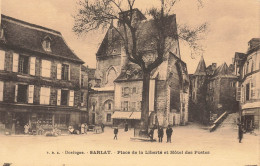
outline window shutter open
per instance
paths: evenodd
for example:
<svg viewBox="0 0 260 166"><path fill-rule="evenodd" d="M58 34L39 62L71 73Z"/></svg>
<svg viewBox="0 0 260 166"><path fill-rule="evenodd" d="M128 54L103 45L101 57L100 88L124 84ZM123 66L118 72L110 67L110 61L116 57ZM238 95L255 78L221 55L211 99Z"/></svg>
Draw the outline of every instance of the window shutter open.
<svg viewBox="0 0 260 166"><path fill-rule="evenodd" d="M35 73L35 67L36 57L30 57L30 75L33 75L34 77Z"/></svg>
<svg viewBox="0 0 260 166"><path fill-rule="evenodd" d="M4 82L0 81L0 101L3 101L3 94Z"/></svg>
<svg viewBox="0 0 260 166"><path fill-rule="evenodd" d="M14 99L16 103L17 101L18 89L18 85L16 85L15 88L15 99Z"/></svg>
<svg viewBox="0 0 260 166"><path fill-rule="evenodd" d="M72 90L70 90L69 102L69 106L74 106L74 91Z"/></svg>
<svg viewBox="0 0 260 166"><path fill-rule="evenodd" d="M57 79L61 79L61 74L62 68L60 63L58 64L57 65Z"/></svg>
<svg viewBox="0 0 260 166"><path fill-rule="evenodd" d="M13 53L13 72L18 72L18 67L19 55L17 53Z"/></svg>
<svg viewBox="0 0 260 166"><path fill-rule="evenodd" d="M57 92L57 105L59 106L61 103L61 89L58 89Z"/></svg>
<svg viewBox="0 0 260 166"><path fill-rule="evenodd" d="M1 50L0 51L0 70L4 70L5 62L5 51Z"/></svg>
<svg viewBox="0 0 260 166"><path fill-rule="evenodd" d="M32 103L31 104L33 103L34 95L34 85L29 85L29 92L28 99L28 103Z"/></svg>

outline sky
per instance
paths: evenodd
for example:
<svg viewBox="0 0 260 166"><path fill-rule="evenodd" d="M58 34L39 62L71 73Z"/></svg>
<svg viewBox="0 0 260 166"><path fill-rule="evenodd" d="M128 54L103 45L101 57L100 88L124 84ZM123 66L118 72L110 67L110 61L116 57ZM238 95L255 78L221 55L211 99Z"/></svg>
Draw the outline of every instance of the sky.
<svg viewBox="0 0 260 166"><path fill-rule="evenodd" d="M207 22L209 26L208 31L202 43L205 51L202 54L208 67L211 63L217 63L218 67L225 62L228 64L232 63L235 52L246 52L248 46L247 44L250 39L260 37L260 0L203 0L203 7L198 7L197 0L181 0L175 5L174 12L177 18L177 23L181 25L186 24L190 26L195 26ZM96 52L104 36L104 32L91 32L85 35L77 36L72 30L74 21L72 16L77 12L77 0L8 0L2 0L2 4L1 8L2 14L45 27L60 31L71 49L85 62L85 64L92 68L96 68ZM184 42L180 41L180 48L182 60L187 63L188 70L190 74L193 74L202 55L195 56L195 59L191 57L191 52L187 45ZM159 0L136 0L136 7L144 11L148 8L159 5Z"/></svg>

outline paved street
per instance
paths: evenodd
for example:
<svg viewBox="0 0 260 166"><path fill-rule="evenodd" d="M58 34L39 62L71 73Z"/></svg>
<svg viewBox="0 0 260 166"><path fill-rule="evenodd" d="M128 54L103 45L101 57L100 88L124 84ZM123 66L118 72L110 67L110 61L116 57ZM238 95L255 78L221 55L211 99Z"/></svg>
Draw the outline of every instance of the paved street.
<svg viewBox="0 0 260 166"><path fill-rule="evenodd" d="M13 163L12 166L38 166L42 165L47 166L62 166L64 163L66 166L91 165L168 165L178 163L177 165L185 165L189 166L194 165L222 165L235 166L254 165L259 164L259 156L258 152L259 144L259 137L254 134L245 134L242 143L238 143L237 134L237 129L234 127L221 127L216 131L211 133L196 124L191 124L187 126L174 127L173 131L172 143L166 143L166 138L164 135L163 143L153 142L143 142L129 140L133 135L133 130L124 133L123 129L119 129L118 140L113 140L113 130L110 128L105 128L105 133L97 134L90 132L86 135L72 135L55 137L35 136L0 136L0 165L5 162ZM134 150L138 154L132 154ZM186 151L192 154L185 154ZM140 150L144 154L139 154ZM157 130L154 135L157 136ZM102 154L95 154L97 153L104 153ZM79 153L78 155L74 153Z"/></svg>

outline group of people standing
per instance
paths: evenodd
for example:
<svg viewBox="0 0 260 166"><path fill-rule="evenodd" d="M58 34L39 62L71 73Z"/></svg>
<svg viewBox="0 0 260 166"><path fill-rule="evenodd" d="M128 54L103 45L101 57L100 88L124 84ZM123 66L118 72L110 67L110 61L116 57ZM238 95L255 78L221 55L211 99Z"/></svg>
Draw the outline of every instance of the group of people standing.
<svg viewBox="0 0 260 166"><path fill-rule="evenodd" d="M173 130L169 124L166 130L167 139L167 143L171 143L171 139L173 131ZM158 127L158 142L162 142L164 134L164 130L163 127ZM154 127L152 128L151 128L148 134L151 140L153 140L154 133L155 127Z"/></svg>

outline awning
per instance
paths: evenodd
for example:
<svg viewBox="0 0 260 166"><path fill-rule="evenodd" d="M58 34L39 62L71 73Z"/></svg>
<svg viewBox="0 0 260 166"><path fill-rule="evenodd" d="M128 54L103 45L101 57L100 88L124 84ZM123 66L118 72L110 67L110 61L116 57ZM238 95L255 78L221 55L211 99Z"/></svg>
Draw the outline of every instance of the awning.
<svg viewBox="0 0 260 166"><path fill-rule="evenodd" d="M133 112L129 119L139 119L140 121L141 117L141 112ZM152 112L149 112L149 117L151 113Z"/></svg>
<svg viewBox="0 0 260 166"><path fill-rule="evenodd" d="M125 112L121 111L117 111L113 113L115 114L112 115L112 119L129 119L132 114L132 112Z"/></svg>

